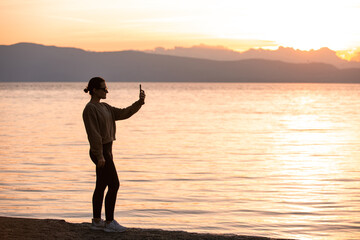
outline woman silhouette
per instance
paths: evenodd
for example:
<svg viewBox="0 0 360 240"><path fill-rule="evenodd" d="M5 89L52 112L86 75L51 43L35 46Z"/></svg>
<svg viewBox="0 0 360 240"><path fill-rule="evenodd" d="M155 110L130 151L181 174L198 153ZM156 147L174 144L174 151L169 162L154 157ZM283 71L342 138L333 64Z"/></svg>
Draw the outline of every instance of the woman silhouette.
<svg viewBox="0 0 360 240"><path fill-rule="evenodd" d="M140 86L140 91L139 100L134 103L130 106L122 109L111 106L99 100L106 99L106 95L108 91L105 80L99 77L95 77L89 80L88 86L83 90L90 93L91 99L84 109L83 114L83 119L87 134L90 146L90 158L96 165L96 184L92 199L93 209L93 216L91 228L108 232L122 232L127 229L120 225L114 218L114 211L119 185L119 181L116 169L113 161L112 148L112 144L115 139L116 127L115 121L129 118L139 110L144 103L145 93ZM105 187L109 187L105 199L105 211L106 221L101 219L101 212L104 195Z"/></svg>

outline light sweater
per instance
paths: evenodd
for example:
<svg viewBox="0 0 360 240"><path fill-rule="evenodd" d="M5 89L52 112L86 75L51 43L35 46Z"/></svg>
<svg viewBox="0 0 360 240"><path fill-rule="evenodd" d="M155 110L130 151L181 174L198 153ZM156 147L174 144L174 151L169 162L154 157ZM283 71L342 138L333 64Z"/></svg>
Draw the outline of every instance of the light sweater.
<svg viewBox="0 0 360 240"><path fill-rule="evenodd" d="M122 120L126 119L130 117L138 111L144 103L143 100L138 100L130 106L126 108L119 108L113 107L106 103L95 103L89 102L84 109L83 114L83 119L87 134L90 145L90 151L98 158L103 157L103 144L105 144L115 140L116 127L115 120Z"/></svg>

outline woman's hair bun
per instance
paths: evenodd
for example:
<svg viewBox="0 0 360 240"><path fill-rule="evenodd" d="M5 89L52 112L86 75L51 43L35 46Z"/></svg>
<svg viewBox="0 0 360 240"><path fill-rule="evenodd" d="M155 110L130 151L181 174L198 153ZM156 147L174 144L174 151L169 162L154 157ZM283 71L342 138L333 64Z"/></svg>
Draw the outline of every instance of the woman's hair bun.
<svg viewBox="0 0 360 240"><path fill-rule="evenodd" d="M86 93L90 92L89 91L87 87L84 89L85 94Z"/></svg>

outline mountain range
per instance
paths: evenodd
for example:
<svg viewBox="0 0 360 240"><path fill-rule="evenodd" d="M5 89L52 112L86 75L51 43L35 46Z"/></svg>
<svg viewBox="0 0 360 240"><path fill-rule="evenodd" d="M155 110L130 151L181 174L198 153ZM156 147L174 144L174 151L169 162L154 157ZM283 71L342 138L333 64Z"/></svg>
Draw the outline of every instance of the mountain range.
<svg viewBox="0 0 360 240"><path fill-rule="evenodd" d="M160 54L156 52L127 51L111 52L93 52L75 48L67 48L28 43L20 43L12 45L0 45L0 82L51 82L58 81L65 82L74 81L78 82L87 81L94 76L102 76L108 81L165 82L295 82L360 83L360 67L345 68L322 62L289 62L270 59L264 54L251 55L249 50L247 58L232 60L219 60L199 58L198 56L174 56L174 54Z"/></svg>
<svg viewBox="0 0 360 240"><path fill-rule="evenodd" d="M160 47L156 48L153 50L148 50L145 52L151 53L176 56L191 57L223 61L232 61L248 59L261 59L282 61L292 63L304 63L319 62L333 65L338 68L360 68L360 62L344 60L337 56L336 52L328 48L324 47L318 50L313 50L305 51L288 47L280 47L276 50L258 49L250 49L244 52L240 52L220 46L209 46L202 44L197 46L187 47L175 47L172 49L167 49Z"/></svg>

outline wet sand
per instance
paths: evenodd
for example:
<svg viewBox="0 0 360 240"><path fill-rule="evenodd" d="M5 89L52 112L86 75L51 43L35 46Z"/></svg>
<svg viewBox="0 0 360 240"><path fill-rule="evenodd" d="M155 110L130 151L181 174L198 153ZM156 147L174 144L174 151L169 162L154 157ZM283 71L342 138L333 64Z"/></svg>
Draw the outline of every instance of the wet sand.
<svg viewBox="0 0 360 240"><path fill-rule="evenodd" d="M63 220L45 219L12 218L8 217L0 217L0 229L1 239L106 239L144 240L142 239L150 240L154 239L173 240L187 239L192 240L259 240L265 240L276 239L263 237L249 236L214 234L192 233L181 231L167 231L159 229L149 229L129 228L125 233L107 233L103 231L90 230L90 223L69 223Z"/></svg>

